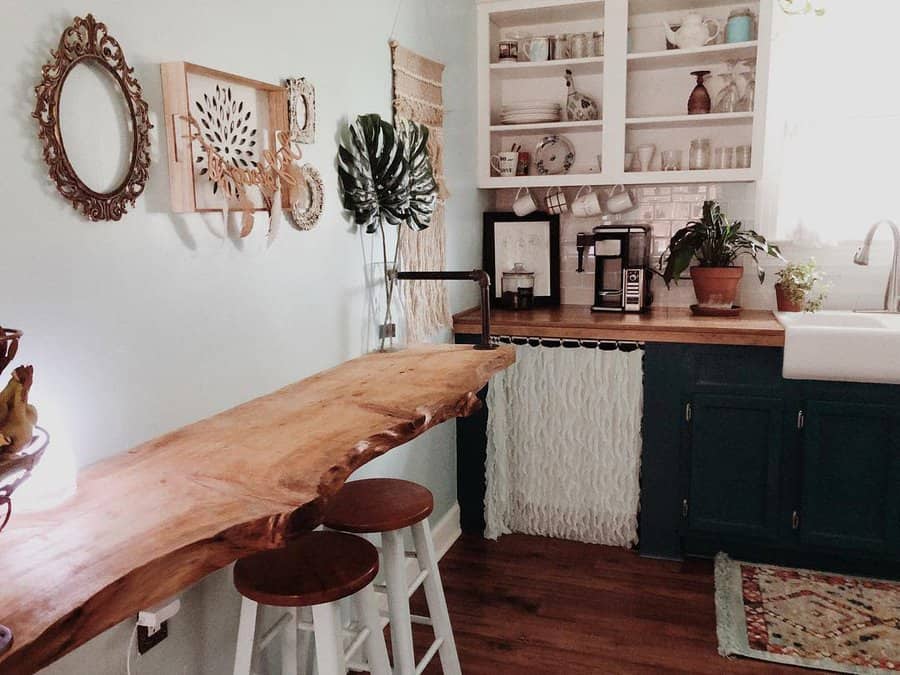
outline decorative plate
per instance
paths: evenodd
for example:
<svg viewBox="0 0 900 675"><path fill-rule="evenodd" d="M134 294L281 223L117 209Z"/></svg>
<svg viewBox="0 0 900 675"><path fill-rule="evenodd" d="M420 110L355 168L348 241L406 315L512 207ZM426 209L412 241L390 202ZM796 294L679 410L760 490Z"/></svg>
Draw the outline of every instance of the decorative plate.
<svg viewBox="0 0 900 675"><path fill-rule="evenodd" d="M554 175L566 173L571 169L575 158L575 152L571 143L567 138L557 135L552 135L544 138L537 145L535 151L536 168L539 175Z"/></svg>

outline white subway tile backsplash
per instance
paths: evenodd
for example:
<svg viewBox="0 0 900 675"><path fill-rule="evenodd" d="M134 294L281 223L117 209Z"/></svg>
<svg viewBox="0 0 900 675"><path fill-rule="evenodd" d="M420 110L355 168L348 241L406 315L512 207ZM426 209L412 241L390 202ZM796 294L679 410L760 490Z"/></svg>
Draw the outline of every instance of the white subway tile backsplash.
<svg viewBox="0 0 900 675"><path fill-rule="evenodd" d="M752 193L743 185L692 184L668 186L635 186L633 190L638 202L638 207L624 214L617 214L606 221L612 224L635 223L648 224L652 229L651 264L656 265L671 236L692 220L702 217L702 204L707 199L720 199L729 216L743 221L746 227L753 227L754 202ZM826 307L878 306L888 272L874 267L867 269L852 266L852 249L842 246L839 251L815 251L835 286ZM580 232L589 232L603 221L599 218L578 218L569 213L561 216L561 299L564 304L590 305L593 301L594 265L592 255L584 255L584 273L577 273L576 235ZM746 273L739 302L745 307L774 308L773 273L778 266L770 263L766 266L770 273L764 286L755 282L755 274ZM690 281L681 281L668 289L658 278L654 278L655 304L667 306L686 306L695 301ZM495 193L495 209L509 211L515 191L502 190ZM785 252L788 258L800 259L798 251L789 246ZM571 200L576 192L573 188L565 191Z"/></svg>
<svg viewBox="0 0 900 675"><path fill-rule="evenodd" d="M669 220L673 218L674 205L670 202L662 204L663 203L654 204L653 211L653 220Z"/></svg>
<svg viewBox="0 0 900 675"><path fill-rule="evenodd" d="M691 218L691 212L692 204L683 202L680 202L672 204L672 219L686 221Z"/></svg>

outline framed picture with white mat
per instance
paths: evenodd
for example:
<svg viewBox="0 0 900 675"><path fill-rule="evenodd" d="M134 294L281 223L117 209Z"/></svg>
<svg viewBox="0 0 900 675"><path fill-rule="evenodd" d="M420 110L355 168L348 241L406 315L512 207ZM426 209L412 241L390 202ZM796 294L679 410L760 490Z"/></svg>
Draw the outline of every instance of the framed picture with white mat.
<svg viewBox="0 0 900 675"><path fill-rule="evenodd" d="M516 263L520 263L529 271L535 273L534 306L555 306L560 304L560 216L543 213L535 213L520 217L513 213L497 212L485 212L483 218L483 269L489 274L492 286L491 293L492 305L499 307L502 295L501 280L503 272L512 270Z"/></svg>

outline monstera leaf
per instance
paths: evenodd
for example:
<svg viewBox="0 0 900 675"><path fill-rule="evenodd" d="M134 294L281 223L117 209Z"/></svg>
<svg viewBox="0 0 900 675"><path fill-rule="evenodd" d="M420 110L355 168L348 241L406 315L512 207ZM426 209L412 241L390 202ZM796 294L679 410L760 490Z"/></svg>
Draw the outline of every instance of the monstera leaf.
<svg viewBox="0 0 900 675"><path fill-rule="evenodd" d="M344 208L352 213L356 224L366 228L367 233L375 233L383 222L395 225L405 222L413 229L423 229L429 226L434 209L437 189L427 148L428 128L408 120L400 119L396 129L376 114L359 116L349 130L349 144L339 146L339 163L338 170Z"/></svg>
<svg viewBox="0 0 900 675"><path fill-rule="evenodd" d="M411 228L421 230L427 228L430 224L436 201L437 188L427 148L429 129L408 119L401 118L398 124L397 133L402 142L408 168L409 186L409 215L406 222Z"/></svg>
<svg viewBox="0 0 900 675"><path fill-rule="evenodd" d="M392 125L384 121L376 113L358 117L355 123L349 127L349 147L340 146L338 170L344 208L353 213L355 223L366 228L367 233L375 233L383 221L396 225L407 219L409 210L409 183L407 162L403 147Z"/></svg>

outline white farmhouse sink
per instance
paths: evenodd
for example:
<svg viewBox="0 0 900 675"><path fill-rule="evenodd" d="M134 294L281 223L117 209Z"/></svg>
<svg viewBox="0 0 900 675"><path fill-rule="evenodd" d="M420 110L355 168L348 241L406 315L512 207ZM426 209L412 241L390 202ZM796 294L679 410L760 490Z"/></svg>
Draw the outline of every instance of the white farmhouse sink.
<svg viewBox="0 0 900 675"><path fill-rule="evenodd" d="M776 317L785 329L785 340L783 374L785 378L900 384L900 314L873 314L836 311L823 311L815 313L776 313Z"/></svg>

